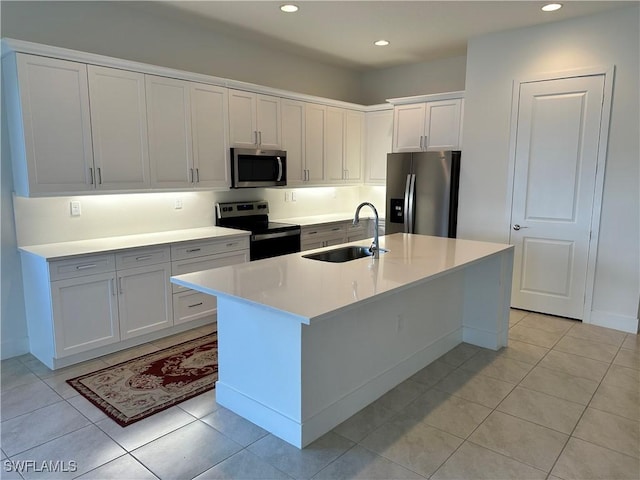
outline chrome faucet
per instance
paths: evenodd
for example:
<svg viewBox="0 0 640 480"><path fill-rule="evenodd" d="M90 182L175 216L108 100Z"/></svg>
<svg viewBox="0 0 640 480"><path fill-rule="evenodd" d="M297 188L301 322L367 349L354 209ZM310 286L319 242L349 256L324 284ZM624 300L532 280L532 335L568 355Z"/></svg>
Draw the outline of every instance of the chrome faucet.
<svg viewBox="0 0 640 480"><path fill-rule="evenodd" d="M375 223L374 240L369 250L373 253L373 259L379 259L380 250L379 243L379 218L378 213L375 207L372 203L368 202L363 202L357 207L354 218L353 225L357 225L359 222L359 212L363 206L369 206L373 211L375 218Z"/></svg>

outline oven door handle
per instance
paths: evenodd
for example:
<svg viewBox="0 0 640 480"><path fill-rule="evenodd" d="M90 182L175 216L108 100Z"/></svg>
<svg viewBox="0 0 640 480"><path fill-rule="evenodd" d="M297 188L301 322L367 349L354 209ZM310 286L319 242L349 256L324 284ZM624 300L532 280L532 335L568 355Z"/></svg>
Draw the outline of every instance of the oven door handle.
<svg viewBox="0 0 640 480"><path fill-rule="evenodd" d="M278 165L278 173L277 180L278 182L282 180L283 170L283 166L281 158L278 155L277 159Z"/></svg>
<svg viewBox="0 0 640 480"><path fill-rule="evenodd" d="M292 231L279 232L275 233L257 234L251 236L251 241L258 241L271 239L282 238L284 237L300 235L300 230L290 230Z"/></svg>

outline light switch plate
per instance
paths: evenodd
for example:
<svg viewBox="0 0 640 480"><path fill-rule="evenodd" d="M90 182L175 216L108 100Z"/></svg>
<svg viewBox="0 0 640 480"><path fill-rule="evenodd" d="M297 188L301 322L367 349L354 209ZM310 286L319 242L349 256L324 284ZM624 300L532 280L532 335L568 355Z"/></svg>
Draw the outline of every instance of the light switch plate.
<svg viewBox="0 0 640 480"><path fill-rule="evenodd" d="M81 214L81 205L79 201L71 201L70 204L70 212L71 216L80 216Z"/></svg>
<svg viewBox="0 0 640 480"><path fill-rule="evenodd" d="M182 209L183 207L183 202L181 198L176 198L174 201L174 209Z"/></svg>

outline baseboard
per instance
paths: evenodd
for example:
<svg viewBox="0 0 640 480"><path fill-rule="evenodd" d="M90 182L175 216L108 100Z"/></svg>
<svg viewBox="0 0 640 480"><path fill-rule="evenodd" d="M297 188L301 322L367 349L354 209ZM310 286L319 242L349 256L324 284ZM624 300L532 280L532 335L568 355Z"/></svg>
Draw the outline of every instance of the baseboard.
<svg viewBox="0 0 640 480"><path fill-rule="evenodd" d="M0 346L0 358L3 360L29 353L29 344L28 337L24 337L20 339L3 340Z"/></svg>
<svg viewBox="0 0 640 480"><path fill-rule="evenodd" d="M606 312L592 310L589 322L590 324L609 328L623 331L629 333L636 334L638 333L639 319L631 316L627 316Z"/></svg>

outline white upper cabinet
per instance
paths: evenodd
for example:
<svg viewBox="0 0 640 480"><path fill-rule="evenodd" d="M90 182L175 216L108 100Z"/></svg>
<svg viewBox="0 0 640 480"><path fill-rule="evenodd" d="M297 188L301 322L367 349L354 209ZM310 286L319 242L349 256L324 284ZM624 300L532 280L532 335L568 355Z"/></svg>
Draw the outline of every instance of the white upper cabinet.
<svg viewBox="0 0 640 480"><path fill-rule="evenodd" d="M303 183L306 179L305 146L305 103L294 100L282 99L281 103L282 139L282 149L287 152L287 185L298 185Z"/></svg>
<svg viewBox="0 0 640 480"><path fill-rule="evenodd" d="M327 107L322 105L307 103L305 107L305 176L306 182L313 183L325 183L325 147L326 123Z"/></svg>
<svg viewBox="0 0 640 480"><path fill-rule="evenodd" d="M328 107L326 111L325 151L326 179L330 182L334 183L342 181L345 177L344 160L344 144L345 114L344 109L333 107Z"/></svg>
<svg viewBox="0 0 640 480"><path fill-rule="evenodd" d="M366 171L365 182L371 184L385 184L386 180L386 162L387 154L391 152L392 148L393 130L393 118L394 114L393 110L384 110L380 111L366 112Z"/></svg>
<svg viewBox="0 0 640 480"><path fill-rule="evenodd" d="M152 186L158 188L229 187L229 152L227 140L227 89L219 87L163 77L147 75L146 79L148 114L150 158Z"/></svg>
<svg viewBox="0 0 640 480"><path fill-rule="evenodd" d="M276 97L237 90L229 90L229 130L230 146L235 147L270 149L279 149L281 144L280 99Z"/></svg>
<svg viewBox="0 0 640 480"><path fill-rule="evenodd" d="M364 113L351 110L346 110L345 119L344 150L344 162L345 175L344 180L351 182L359 182L362 180L363 160L365 150L364 146L365 142L365 117Z"/></svg>
<svg viewBox="0 0 640 480"><path fill-rule="evenodd" d="M89 65L88 70L91 122L95 170L94 171L94 183L98 189L113 190L125 189L132 190L149 188L149 161L147 135L147 123L145 93L145 79L143 74L122 70Z"/></svg>
<svg viewBox="0 0 640 480"><path fill-rule="evenodd" d="M3 71L6 94L5 98L14 176L14 187L18 195L29 196L79 192L91 190L91 174L93 167L93 155L89 106L89 94L86 65L78 63L18 53L14 55L7 55L3 60Z"/></svg>
<svg viewBox="0 0 640 480"><path fill-rule="evenodd" d="M362 178L362 163L364 136L364 113L340 108L330 107L327 110L326 149L327 180L332 183L360 182Z"/></svg>
<svg viewBox="0 0 640 480"><path fill-rule="evenodd" d="M178 188L191 186L194 175L192 164L191 113L189 95L190 91L189 82L163 77L146 75L146 84L149 140L149 149L152 186L158 188Z"/></svg>
<svg viewBox="0 0 640 480"><path fill-rule="evenodd" d="M192 122L194 187L211 187L222 188L230 186L230 155L228 139L228 90L225 88L202 84L192 83L190 93Z"/></svg>
<svg viewBox="0 0 640 480"><path fill-rule="evenodd" d="M438 150L454 150L460 148L462 97L448 100L440 100L422 103L398 105L394 108L394 119L393 152L408 152Z"/></svg>

